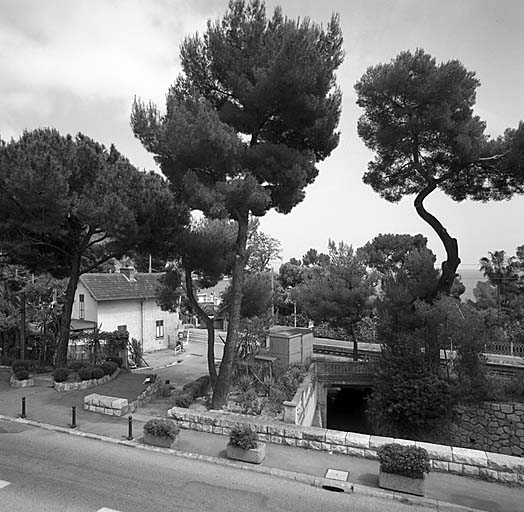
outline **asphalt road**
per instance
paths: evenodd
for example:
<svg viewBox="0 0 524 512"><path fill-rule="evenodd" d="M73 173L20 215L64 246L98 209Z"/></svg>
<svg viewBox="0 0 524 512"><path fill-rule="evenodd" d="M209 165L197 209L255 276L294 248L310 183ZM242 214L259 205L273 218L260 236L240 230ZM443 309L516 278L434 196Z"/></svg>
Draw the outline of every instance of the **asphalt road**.
<svg viewBox="0 0 524 512"><path fill-rule="evenodd" d="M266 475L189 459L46 431L13 423L0 421L0 511L49 512L108 512L233 511L340 512L355 511L369 512L373 511L410 512L430 510L385 499L356 494L337 493Z"/></svg>

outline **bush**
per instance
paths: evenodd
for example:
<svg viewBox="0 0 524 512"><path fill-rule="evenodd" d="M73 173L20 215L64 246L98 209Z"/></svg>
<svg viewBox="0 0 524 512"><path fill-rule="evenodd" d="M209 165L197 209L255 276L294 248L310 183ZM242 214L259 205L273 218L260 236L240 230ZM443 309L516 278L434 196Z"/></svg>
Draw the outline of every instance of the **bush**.
<svg viewBox="0 0 524 512"><path fill-rule="evenodd" d="M175 406L179 407L188 408L189 406L193 401L193 397L191 393L184 391L182 391L174 396L174 402Z"/></svg>
<svg viewBox="0 0 524 512"><path fill-rule="evenodd" d="M14 373L16 373L20 370L24 370L29 371L31 370L33 366L33 362L29 360L22 360L18 359L13 361L11 366Z"/></svg>
<svg viewBox="0 0 524 512"><path fill-rule="evenodd" d="M118 366L119 365L115 362L111 361L106 361L100 365L100 367L103 371L105 376L106 375L111 375L117 370Z"/></svg>
<svg viewBox="0 0 524 512"><path fill-rule="evenodd" d="M209 385L209 376L203 376L191 382L184 385L182 389L186 392L192 395L193 400L198 397L204 396L207 392Z"/></svg>
<svg viewBox="0 0 524 512"><path fill-rule="evenodd" d="M73 361L68 365L71 370L75 371L79 372L78 371L86 366L84 362L82 361Z"/></svg>
<svg viewBox="0 0 524 512"><path fill-rule="evenodd" d="M257 437L254 431L247 425L243 425L239 426L235 426L232 430L230 436L230 443L235 446L245 449L251 449L257 447Z"/></svg>
<svg viewBox="0 0 524 512"><path fill-rule="evenodd" d="M94 367L91 371L91 379L99 379L103 377L104 377L105 374L103 369L102 368L97 366L98 367Z"/></svg>
<svg viewBox="0 0 524 512"><path fill-rule="evenodd" d="M29 371L26 370L22 368L15 372L15 378L18 380L25 380L29 378Z"/></svg>
<svg viewBox="0 0 524 512"><path fill-rule="evenodd" d="M92 379L91 378L92 370L93 369L84 367L84 368L79 369L78 374L79 377L81 381L88 380Z"/></svg>
<svg viewBox="0 0 524 512"><path fill-rule="evenodd" d="M379 447L377 451L377 455L380 462L382 471L407 476L411 478L421 478L430 471L429 460L427 451L423 448L415 446L407 446L391 443Z"/></svg>
<svg viewBox="0 0 524 512"><path fill-rule="evenodd" d="M143 428L145 433L155 436L159 437L175 439L178 434L179 434L180 430L176 423L170 419L151 419L145 423Z"/></svg>
<svg viewBox="0 0 524 512"><path fill-rule="evenodd" d="M67 368L57 368L53 373L53 377L56 383L57 382L65 382L67 379L69 375L69 369Z"/></svg>
<svg viewBox="0 0 524 512"><path fill-rule="evenodd" d="M122 358L118 356L108 356L107 358L106 356L106 361L117 363L118 367L121 368L123 364L123 358Z"/></svg>

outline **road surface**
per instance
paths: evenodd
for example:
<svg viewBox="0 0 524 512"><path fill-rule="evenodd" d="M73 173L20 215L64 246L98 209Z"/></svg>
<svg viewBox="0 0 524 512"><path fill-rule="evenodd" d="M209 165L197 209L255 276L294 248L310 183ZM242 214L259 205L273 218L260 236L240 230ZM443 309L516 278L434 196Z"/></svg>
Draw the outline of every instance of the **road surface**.
<svg viewBox="0 0 524 512"><path fill-rule="evenodd" d="M270 476L195 460L42 430L14 423L0 421L0 511L47 512L159 512L182 511L186 512L257 511L315 512L362 511L421 512L429 509L359 494L337 493Z"/></svg>

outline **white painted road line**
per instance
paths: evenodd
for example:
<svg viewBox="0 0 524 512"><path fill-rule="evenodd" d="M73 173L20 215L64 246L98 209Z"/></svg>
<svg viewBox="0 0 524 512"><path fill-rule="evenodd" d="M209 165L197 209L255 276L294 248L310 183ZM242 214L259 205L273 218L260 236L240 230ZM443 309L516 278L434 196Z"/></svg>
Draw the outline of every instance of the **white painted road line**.
<svg viewBox="0 0 524 512"><path fill-rule="evenodd" d="M10 482L5 481L1 480L0 481L0 489L4 488L10 485Z"/></svg>
<svg viewBox="0 0 524 512"><path fill-rule="evenodd" d="M120 512L120 511L113 509L105 507L104 507L100 509L96 512Z"/></svg>

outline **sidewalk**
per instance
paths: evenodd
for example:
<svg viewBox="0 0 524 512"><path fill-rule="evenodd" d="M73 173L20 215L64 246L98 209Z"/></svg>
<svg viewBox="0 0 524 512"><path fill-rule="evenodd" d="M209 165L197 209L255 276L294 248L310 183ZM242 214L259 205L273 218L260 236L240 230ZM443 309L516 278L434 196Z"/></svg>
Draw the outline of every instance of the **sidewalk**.
<svg viewBox="0 0 524 512"><path fill-rule="evenodd" d="M325 477L327 469L349 471L347 481L355 485L355 492L388 496L396 495L395 499L406 500L414 504L440 510L480 510L492 512L519 512L523 510L524 492L523 487L511 487L445 473L432 472L426 478L426 496L422 499L378 489L378 461L306 449L272 444L268 443L266 458L260 467L237 463L238 467L255 471L275 471L282 477L308 482ZM26 412L28 420L55 426L70 432L72 395L57 392L51 388L11 388L7 380L9 373L8 369L0 369L0 415L12 418L20 416L22 395L26 397ZM112 438L114 442L121 442L142 448L142 427L149 418L165 416L168 409L173 406L171 398L160 398L137 410L133 417L133 427L134 441L127 443L125 440L128 434L128 417L119 418L84 411L81 403L77 402L77 431ZM183 429L175 448L180 456L201 457L214 463L236 465L225 458L226 436ZM190 351L169 361L173 354L156 354L146 360L157 363L168 361L162 370L150 369L144 373L173 373L184 366L184 375L192 364L197 368L205 368L205 358L186 355L199 353L198 347L191 347ZM117 389L120 377L113 381L113 390ZM102 393L102 388L98 387L87 391ZM182 358L182 363L175 362Z"/></svg>

